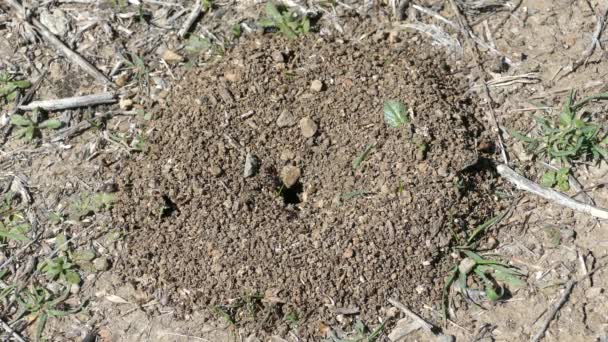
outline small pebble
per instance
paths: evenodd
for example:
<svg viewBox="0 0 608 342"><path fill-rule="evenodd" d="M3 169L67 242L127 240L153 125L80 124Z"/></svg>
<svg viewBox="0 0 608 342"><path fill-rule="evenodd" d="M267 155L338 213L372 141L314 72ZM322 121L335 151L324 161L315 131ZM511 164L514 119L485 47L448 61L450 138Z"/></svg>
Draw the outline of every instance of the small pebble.
<svg viewBox="0 0 608 342"><path fill-rule="evenodd" d="M310 89L315 92L321 92L323 89L323 83L319 80L313 80L311 84Z"/></svg>
<svg viewBox="0 0 608 342"><path fill-rule="evenodd" d="M291 112L287 110L283 110L278 117L276 122L277 126L282 128L284 127L288 127L293 126L297 123L297 119L296 118Z"/></svg>
<svg viewBox="0 0 608 342"><path fill-rule="evenodd" d="M284 161L286 161L291 160L295 158L295 153L292 151L288 149L284 150L283 150L280 156L280 159Z"/></svg>
<svg viewBox="0 0 608 342"><path fill-rule="evenodd" d="M354 256L354 251L352 249L348 248L344 250L342 257L345 258L350 258Z"/></svg>
<svg viewBox="0 0 608 342"><path fill-rule="evenodd" d="M97 271L106 271L110 268L110 264L107 258L103 257L101 257L94 260L93 263L94 266Z"/></svg>
<svg viewBox="0 0 608 342"><path fill-rule="evenodd" d="M455 342L456 340L455 336L451 335L447 335L441 334L437 336L436 341L437 342Z"/></svg>
<svg viewBox="0 0 608 342"><path fill-rule="evenodd" d="M271 56L274 62L282 63L286 61L285 60L283 53L280 51L276 50L272 52Z"/></svg>
<svg viewBox="0 0 608 342"><path fill-rule="evenodd" d="M310 118L306 117L300 120L300 126L302 133L303 137L309 138L313 137L317 132L318 131L318 127L316 123Z"/></svg>
<svg viewBox="0 0 608 342"><path fill-rule="evenodd" d="M161 57L162 59L169 63L178 63L183 61L184 59L183 57L174 51L169 49L166 49L162 52Z"/></svg>
<svg viewBox="0 0 608 342"><path fill-rule="evenodd" d="M213 166L209 167L209 172L210 172L212 176L217 177L221 175L223 171L220 167L216 166Z"/></svg>
<svg viewBox="0 0 608 342"><path fill-rule="evenodd" d="M249 152L246 156L245 162L244 173L244 177L246 178L254 176L257 172L259 168L259 163L260 165L259 159L254 155L250 153Z"/></svg>
<svg viewBox="0 0 608 342"><path fill-rule="evenodd" d="M129 110L133 105L133 101L130 99L120 99L119 104L120 109L125 110Z"/></svg>
<svg viewBox="0 0 608 342"><path fill-rule="evenodd" d="M458 266L458 268L459 272L466 275L470 273L476 265L475 261L469 258L463 258Z"/></svg>
<svg viewBox="0 0 608 342"><path fill-rule="evenodd" d="M300 168L294 166L288 165L283 168L281 172L281 179L286 187L290 188L295 185L298 181L301 175L301 171Z"/></svg>

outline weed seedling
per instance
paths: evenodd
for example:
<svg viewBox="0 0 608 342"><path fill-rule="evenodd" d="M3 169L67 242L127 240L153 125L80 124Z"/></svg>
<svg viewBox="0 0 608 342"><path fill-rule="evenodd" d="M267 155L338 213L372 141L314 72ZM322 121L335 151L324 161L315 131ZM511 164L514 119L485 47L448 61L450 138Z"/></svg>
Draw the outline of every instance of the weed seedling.
<svg viewBox="0 0 608 342"><path fill-rule="evenodd" d="M389 100L384 102L383 108L384 118L385 123L389 126L393 128L398 128L411 121L408 112L408 107L404 104L399 101L395 100Z"/></svg>
<svg viewBox="0 0 608 342"><path fill-rule="evenodd" d="M17 211L13 211L12 208L8 210L1 210L4 212L2 221L0 221L0 244L4 245L11 241L25 242L29 242L31 240L25 235L30 229L30 224L26 220L24 216L21 212Z"/></svg>
<svg viewBox="0 0 608 342"><path fill-rule="evenodd" d="M360 155L353 161L352 166L355 170L359 168L361 164L368 156L372 150L375 146L376 145L370 144L366 146L366 147L362 154Z"/></svg>
<svg viewBox="0 0 608 342"><path fill-rule="evenodd" d="M42 113L38 110L34 110L30 118L22 115L16 114L11 115L11 124L12 124L21 128L15 133L18 138L24 138L26 141L31 142L37 137L39 137L42 129L59 129L62 125L61 121L56 119L52 119L42 120Z"/></svg>
<svg viewBox="0 0 608 342"><path fill-rule="evenodd" d="M4 98L8 101L12 101L17 95L20 90L26 89L31 87L31 82L24 80L14 80L14 76L11 75L5 72L0 72L0 98Z"/></svg>
<svg viewBox="0 0 608 342"><path fill-rule="evenodd" d="M275 28L290 39L294 39L301 35L309 32L310 28L310 21L306 15L302 15L294 11L286 9L282 7L278 8L272 2L268 2L265 9L267 18L261 20L258 24L265 28Z"/></svg>
<svg viewBox="0 0 608 342"><path fill-rule="evenodd" d="M69 297L69 288L66 288L62 294L56 297L47 290L41 287L31 287L29 290L19 293L16 300L19 306L15 318L11 323L14 323L26 315L28 315L27 320L31 322L37 321L36 332L36 340L40 342L48 318L63 317L80 311L81 307L74 309L70 309L66 310L62 308L64 301Z"/></svg>
<svg viewBox="0 0 608 342"><path fill-rule="evenodd" d="M539 117L534 118L540 126L540 130L537 136L529 136L517 131L511 131L512 136L524 142L528 151L534 155L561 162L566 165L574 161L598 161L602 159L608 159L608 135L600 125L593 124L587 112L580 110L589 102L595 100L608 99L608 93L589 97L577 103L574 102L575 92L572 90L558 117L550 119Z"/></svg>
<svg viewBox="0 0 608 342"><path fill-rule="evenodd" d="M548 187L557 187L561 191L565 192L570 189L569 182L569 178L570 168L561 168L557 170L552 170L545 172L543 176L541 181L541 185Z"/></svg>
<svg viewBox="0 0 608 342"><path fill-rule="evenodd" d="M81 280L80 276L74 269L75 265L71 262L70 262L66 256L61 256L42 262L38 267L38 269L47 275L50 280L58 280L65 283L72 284L79 284Z"/></svg>

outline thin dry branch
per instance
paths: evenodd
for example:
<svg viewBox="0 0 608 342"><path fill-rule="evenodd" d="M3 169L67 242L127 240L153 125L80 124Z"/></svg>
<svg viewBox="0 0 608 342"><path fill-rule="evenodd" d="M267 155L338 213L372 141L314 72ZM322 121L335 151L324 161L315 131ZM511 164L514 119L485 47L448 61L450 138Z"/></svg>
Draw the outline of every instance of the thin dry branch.
<svg viewBox="0 0 608 342"><path fill-rule="evenodd" d="M196 1L194 6L192 8L188 17L181 28L178 33L179 38L184 38L190 29L201 14L202 12L202 5L201 1Z"/></svg>
<svg viewBox="0 0 608 342"><path fill-rule="evenodd" d="M549 188L544 188L520 175L506 165L502 164L497 166L497 170L499 174L517 187L522 190L527 191L563 206L575 210L592 215L594 217L608 220L608 210L603 209L580 202Z"/></svg>
<svg viewBox="0 0 608 342"><path fill-rule="evenodd" d="M7 323L0 319L0 324L5 331L11 335L16 341L20 342L24 342L26 341L7 324Z"/></svg>
<svg viewBox="0 0 608 342"><path fill-rule="evenodd" d="M425 330L434 334L433 330L434 326L419 316L415 313L408 309L405 305L394 299L388 299L388 300L391 304L399 309L413 320L417 322L421 328Z"/></svg>
<svg viewBox="0 0 608 342"><path fill-rule="evenodd" d="M566 73L560 77L560 79L565 77L576 71L578 68L587 63L588 60L594 52L597 46L601 46L600 43L600 37L605 27L608 20L608 6L603 15L597 17L597 21L596 26L594 33L592 37L592 41L588 48L584 51L582 57L573 63L571 67L568 67Z"/></svg>
<svg viewBox="0 0 608 342"><path fill-rule="evenodd" d="M67 58L76 64L101 83L108 86L113 86L113 83L90 63L68 47L43 25L40 21L35 18L30 18L31 24L48 43L58 50ZM16 12L17 16L23 20L26 25L30 25L27 21L25 15L25 11L21 4L15 0L6 0L6 2Z"/></svg>
<svg viewBox="0 0 608 342"><path fill-rule="evenodd" d="M552 308L540 329L530 340L532 342L536 342L540 341L543 337L550 324L558 312L567 300L573 289L576 284L577 283L572 280L567 283L566 288L563 293L561 297L554 307Z"/></svg>
<svg viewBox="0 0 608 342"><path fill-rule="evenodd" d="M33 110L37 108L43 109L49 111L61 110L65 109L83 107L105 104L111 104L117 102L115 94L107 92L108 93L104 93L82 96L51 100L34 101L26 105L19 106L19 110L26 111Z"/></svg>

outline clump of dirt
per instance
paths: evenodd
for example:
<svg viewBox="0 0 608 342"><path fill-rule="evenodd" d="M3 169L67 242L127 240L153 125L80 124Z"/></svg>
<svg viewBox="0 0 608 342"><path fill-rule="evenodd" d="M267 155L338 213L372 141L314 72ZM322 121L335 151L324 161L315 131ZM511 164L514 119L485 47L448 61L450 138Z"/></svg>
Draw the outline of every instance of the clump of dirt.
<svg viewBox="0 0 608 342"><path fill-rule="evenodd" d="M161 105L147 141L147 152L126 163L120 173L122 198L112 213L129 231L124 259L116 263L125 277L150 293L164 293L181 312L210 310L218 307L230 315L238 303L269 303L273 309L263 319L251 320L252 329L279 332L287 312L298 312L301 334L312 337L319 321L334 325L336 313L345 308L357 308L363 320L375 321L391 296L417 309L424 304L438 304L446 271L450 264L446 251L452 237L467 225L486 219L491 211L488 177L476 166L481 129L476 108L464 93L465 84L454 72L439 50L407 41L395 44L369 39L364 42L327 41L313 37L289 41L277 37L257 36L231 50L220 63L185 71L180 82ZM395 129L383 122L383 103L394 98L411 107L411 123ZM247 155L252 162L251 177L243 177ZM356 169L352 162L368 148L369 152Z"/></svg>

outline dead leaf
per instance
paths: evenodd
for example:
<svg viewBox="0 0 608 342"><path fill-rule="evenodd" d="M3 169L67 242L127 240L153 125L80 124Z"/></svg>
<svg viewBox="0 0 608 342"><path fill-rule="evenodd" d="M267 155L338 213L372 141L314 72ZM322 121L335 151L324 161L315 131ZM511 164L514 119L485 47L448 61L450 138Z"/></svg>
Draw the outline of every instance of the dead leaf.
<svg viewBox="0 0 608 342"><path fill-rule="evenodd" d="M393 329L388 336L389 340L394 342L401 341L405 341L405 337L416 330L420 329L420 325L418 322L412 321L408 318L405 318L398 321Z"/></svg>
<svg viewBox="0 0 608 342"><path fill-rule="evenodd" d="M107 300L113 303L118 304L129 304L131 303L121 297L114 295L108 295L104 298Z"/></svg>
<svg viewBox="0 0 608 342"><path fill-rule="evenodd" d="M272 289L267 289L264 294L264 298L262 300L263 302L272 303L278 303L283 304L287 302L278 296L280 291L279 289L275 289L271 288Z"/></svg>

